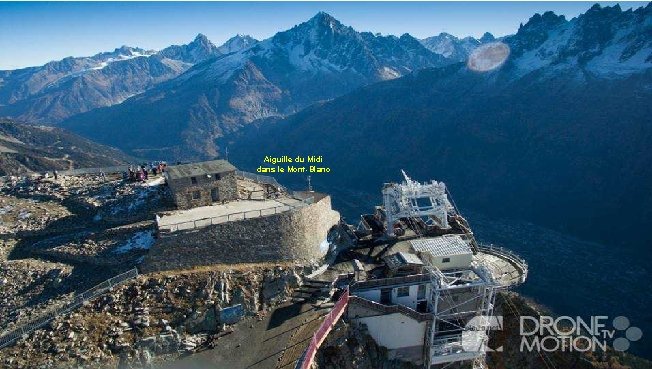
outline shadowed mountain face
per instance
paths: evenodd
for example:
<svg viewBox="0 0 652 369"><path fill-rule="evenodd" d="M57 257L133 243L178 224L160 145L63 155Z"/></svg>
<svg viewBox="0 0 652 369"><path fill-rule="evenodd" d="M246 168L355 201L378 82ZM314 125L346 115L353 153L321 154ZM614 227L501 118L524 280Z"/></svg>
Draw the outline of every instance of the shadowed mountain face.
<svg viewBox="0 0 652 369"><path fill-rule="evenodd" d="M117 104L158 84L177 76L195 64L255 42L255 40L242 36L234 37L219 49L200 33L190 44L171 46L158 52L124 46L111 52L101 53L91 57L68 58L41 66L9 71L0 71L0 116L9 116L23 120L40 123L55 124L71 116L100 107Z"/></svg>
<svg viewBox="0 0 652 369"><path fill-rule="evenodd" d="M652 195L648 188L652 180L652 70L649 65L650 43L633 42L640 32L649 32L651 6L632 12L621 12L615 8L593 9L570 23L551 14L536 16L515 35L503 40L512 51L507 61L496 70L486 73L473 72L463 64L421 71L399 79L368 86L330 102L314 106L274 124L265 124L229 138L230 159L245 169L256 169L265 155L322 155L332 174L312 176L314 182L353 204L368 194L376 194L380 183L397 179L401 168L417 179L437 178L448 183L461 206L491 215L525 219L592 240L599 240L648 253L647 246L652 238L645 230L652 226ZM544 53L562 28L573 31L557 43L558 54ZM606 55L615 49L623 51L618 55ZM596 34L612 35L598 41ZM524 63L536 57L539 64ZM615 17L612 21L602 22L603 17ZM629 68L616 68L616 61ZM577 46L589 47L590 52Z"/></svg>
<svg viewBox="0 0 652 369"><path fill-rule="evenodd" d="M317 101L331 99L366 84L395 78L423 68L448 64L444 58L429 51L411 36L381 36L358 32L342 24L327 14L320 13L308 21L242 50L198 64L180 76L113 107L97 110L71 118L63 124L75 131L104 143L111 142L119 147L142 156L192 159L212 157L217 154L214 139L237 130L249 123L258 119L291 114ZM156 139L142 139L155 133Z"/></svg>
<svg viewBox="0 0 652 369"><path fill-rule="evenodd" d="M49 172L74 168L111 166L135 161L135 159L114 148L98 144L59 128L21 124L5 119L0 119L0 175L22 175L32 172Z"/></svg>

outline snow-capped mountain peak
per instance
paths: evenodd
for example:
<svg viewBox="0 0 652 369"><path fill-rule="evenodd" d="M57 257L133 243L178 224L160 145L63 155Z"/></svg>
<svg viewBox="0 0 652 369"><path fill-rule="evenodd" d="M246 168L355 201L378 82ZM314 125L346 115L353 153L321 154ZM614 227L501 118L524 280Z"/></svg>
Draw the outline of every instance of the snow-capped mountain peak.
<svg viewBox="0 0 652 369"><path fill-rule="evenodd" d="M200 33L195 38L193 41L185 45L174 45L164 49L159 52L160 55L166 58L182 61L189 64L193 64L221 54L217 49L217 47L204 35Z"/></svg>
<svg viewBox="0 0 652 369"><path fill-rule="evenodd" d="M510 46L512 54L510 63L518 69L519 75L550 66L546 73L554 73L565 70L571 70L577 73L587 73L599 76L612 77L644 71L652 67L652 40L649 36L652 32L652 3L638 9L623 11L619 5L603 7L596 3L585 13L568 21L563 16L552 13L536 14L512 36L506 37L504 41Z"/></svg>
<svg viewBox="0 0 652 369"><path fill-rule="evenodd" d="M335 30L333 29L344 27L339 21L329 14L325 12L320 11L307 22L306 23L314 27L325 27Z"/></svg>
<svg viewBox="0 0 652 369"><path fill-rule="evenodd" d="M493 41L493 36L487 32L480 41L470 36L462 39L448 33L443 32L438 35L427 38L419 41L431 51L448 59L455 61L465 61L470 53L473 50L483 43Z"/></svg>
<svg viewBox="0 0 652 369"><path fill-rule="evenodd" d="M223 44L216 49L223 54L228 54L242 50L247 48L257 43L259 41L248 35L242 35L238 34L228 40Z"/></svg>

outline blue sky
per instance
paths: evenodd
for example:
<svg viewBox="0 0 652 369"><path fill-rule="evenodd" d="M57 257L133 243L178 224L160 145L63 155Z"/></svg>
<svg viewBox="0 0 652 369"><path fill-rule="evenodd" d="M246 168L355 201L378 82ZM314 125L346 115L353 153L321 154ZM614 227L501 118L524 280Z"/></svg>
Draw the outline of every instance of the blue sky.
<svg viewBox="0 0 652 369"><path fill-rule="evenodd" d="M0 69L11 69L42 64L69 56L85 56L111 50L122 45L136 46L148 49L160 49L170 45L188 43L199 33L203 33L218 46L234 34L248 34L258 39L268 38L278 31L287 29L310 18L319 11L326 11L342 22L358 30L398 35L405 33L421 38L445 32L458 36L481 36L486 30L498 36L514 33L521 22L526 22L533 13L552 10L571 19L591 7L592 2L358 2L315 2L141 2L137 3L97 2L0 3ZM620 3L623 8L643 6L644 2ZM613 2L599 2L604 5L613 5Z"/></svg>

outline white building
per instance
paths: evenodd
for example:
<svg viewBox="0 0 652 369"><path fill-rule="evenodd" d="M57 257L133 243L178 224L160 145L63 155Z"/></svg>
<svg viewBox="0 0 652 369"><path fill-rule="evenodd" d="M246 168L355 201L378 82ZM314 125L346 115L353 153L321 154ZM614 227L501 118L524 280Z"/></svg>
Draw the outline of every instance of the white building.
<svg viewBox="0 0 652 369"><path fill-rule="evenodd" d="M398 358L417 363L422 363L424 356L424 345L433 320L433 315L427 313L428 305L427 298L430 287L430 276L426 274L372 280L357 283L351 286L351 296L349 300L348 317L355 324L364 324L367 328L369 333L378 345L387 348L389 358Z"/></svg>
<svg viewBox="0 0 652 369"><path fill-rule="evenodd" d="M451 234L430 238L422 238L409 241L412 250L424 261L428 264L441 270L466 269L470 267L473 260L473 253L468 243L462 239L461 235L455 234Z"/></svg>
<svg viewBox="0 0 652 369"><path fill-rule="evenodd" d="M370 334L379 345L387 348L389 357L410 361L417 364L431 365L470 360L483 360L485 355L485 345L488 340L486 327L470 326L481 318L492 316L496 284L487 271L473 263L473 255L469 246L459 235L410 240L411 249L425 262L424 273L397 277L375 279L351 284L348 318L355 324L364 324Z"/></svg>

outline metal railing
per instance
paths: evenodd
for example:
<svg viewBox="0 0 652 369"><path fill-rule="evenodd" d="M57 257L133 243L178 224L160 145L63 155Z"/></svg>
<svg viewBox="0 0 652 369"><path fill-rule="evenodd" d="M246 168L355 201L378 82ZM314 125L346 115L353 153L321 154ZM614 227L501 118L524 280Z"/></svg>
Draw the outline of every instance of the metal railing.
<svg viewBox="0 0 652 369"><path fill-rule="evenodd" d="M313 203L313 198L299 200L301 201L296 204L287 204L261 209L245 211L219 216L213 217L207 217L183 222L160 225L160 218L157 216L157 226L159 230L159 235L161 236L183 230L191 230L227 222L238 220L242 220L256 218L273 215L300 208L307 206Z"/></svg>
<svg viewBox="0 0 652 369"><path fill-rule="evenodd" d="M6 334L0 337L0 349L4 348L12 344L18 339L33 332L49 323L58 316L68 314L75 310L85 302L105 293L115 286L119 285L138 276L138 270L135 268L111 278L75 296L72 301L66 304L40 316L26 323L12 329Z"/></svg>
<svg viewBox="0 0 652 369"><path fill-rule="evenodd" d="M385 315L395 313L399 313L409 317L419 322L428 321L432 321L434 316L433 314L421 313L415 310L403 305L397 304L390 305L386 305L360 297L355 295L351 295L349 299L350 303L354 303L383 313Z"/></svg>
<svg viewBox="0 0 652 369"><path fill-rule="evenodd" d="M339 320L348 306L349 298L349 292L347 288L340 297L315 333L314 333L309 345L295 365L295 369L306 369L310 368L314 360L317 351L333 327Z"/></svg>
<svg viewBox="0 0 652 369"><path fill-rule="evenodd" d="M396 277L385 278L379 279L373 279L362 281L355 281L351 284L350 289L354 291L369 289L376 289L381 287L390 286L398 286L408 284L410 285L418 283L429 282L430 280L430 273L423 274L418 274Z"/></svg>
<svg viewBox="0 0 652 369"><path fill-rule="evenodd" d="M235 172L236 176L253 181L258 183L270 185L276 187L277 189L284 190L285 188L274 178L270 176L260 175L253 173L242 171L236 170Z"/></svg>
<svg viewBox="0 0 652 369"><path fill-rule="evenodd" d="M518 284L525 282L528 274L528 265L527 261L514 252L508 249L490 244L478 244L479 251L488 254L494 255L501 258L506 260L521 272L521 277Z"/></svg>

